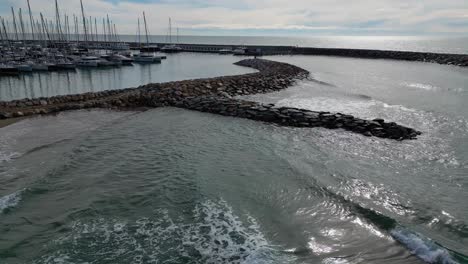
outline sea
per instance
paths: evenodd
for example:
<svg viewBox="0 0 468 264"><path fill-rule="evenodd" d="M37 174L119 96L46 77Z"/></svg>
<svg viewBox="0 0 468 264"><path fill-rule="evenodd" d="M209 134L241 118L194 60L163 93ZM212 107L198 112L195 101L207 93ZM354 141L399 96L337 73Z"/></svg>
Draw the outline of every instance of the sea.
<svg viewBox="0 0 468 264"><path fill-rule="evenodd" d="M417 140L399 141L367 137L342 130L282 127L272 124L169 107L145 111L79 110L25 119L0 129L0 263L235 263L321 263L326 264L373 263L468 263L468 68L417 62L298 55L294 56L265 56L266 59L290 63L311 71L311 77L279 92L241 97L242 99L315 110L345 113L368 119L381 118L411 127L424 132ZM226 55L191 53L170 54L161 64L67 72L36 73L0 79L0 100L9 100L133 87L148 83L250 73L255 71L232 64L242 58ZM452 48L434 45L429 48L453 52L464 45L452 43ZM388 46L366 43L370 47L397 49ZM404 50L417 50L405 45Z"/></svg>

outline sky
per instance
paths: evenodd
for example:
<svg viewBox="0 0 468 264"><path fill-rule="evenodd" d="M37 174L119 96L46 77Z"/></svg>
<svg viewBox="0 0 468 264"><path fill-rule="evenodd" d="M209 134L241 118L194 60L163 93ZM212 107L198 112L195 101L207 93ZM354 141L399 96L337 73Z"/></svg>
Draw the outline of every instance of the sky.
<svg viewBox="0 0 468 264"><path fill-rule="evenodd" d="M108 14L116 25L120 34L135 34L137 27L137 18L142 19L142 12L145 12L150 34L166 35L168 30L168 17L172 18L174 28L180 28L180 35L242 35L281 36L325 36L330 35L351 36L426 36L468 36L468 0L83 0L85 15L95 17L100 21ZM38 19L41 12L52 20L55 16L55 0L30 0L33 16ZM27 8L27 0L0 0L0 16L11 20L11 7L23 9L23 15ZM63 17L66 12L70 16L74 14L81 16L80 0L57 0Z"/></svg>

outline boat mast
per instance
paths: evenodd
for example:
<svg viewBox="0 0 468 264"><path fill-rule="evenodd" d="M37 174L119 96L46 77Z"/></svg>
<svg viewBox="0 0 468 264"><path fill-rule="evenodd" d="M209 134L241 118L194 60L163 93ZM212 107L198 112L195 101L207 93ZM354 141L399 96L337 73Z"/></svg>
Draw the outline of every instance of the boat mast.
<svg viewBox="0 0 468 264"><path fill-rule="evenodd" d="M36 27L38 28L40 36L40 39L43 41L44 47L47 47L45 32L44 32L39 19L36 19Z"/></svg>
<svg viewBox="0 0 468 264"><path fill-rule="evenodd" d="M112 43L113 39L112 38L112 34L111 29L110 22L108 14L106 15L107 17L107 23L108 39L109 44L108 46L110 50Z"/></svg>
<svg viewBox="0 0 468 264"><path fill-rule="evenodd" d="M140 20L138 17L138 40L139 46L141 49L141 39L140 24Z"/></svg>
<svg viewBox="0 0 468 264"><path fill-rule="evenodd" d="M19 14L20 26L22 33L22 39L23 41L27 38L25 36L25 31L24 24L22 16L22 11L20 7L19 10Z"/></svg>
<svg viewBox="0 0 468 264"><path fill-rule="evenodd" d="M100 41L99 40L98 36L97 23L97 18L95 18L95 28L96 42Z"/></svg>
<svg viewBox="0 0 468 264"><path fill-rule="evenodd" d="M57 37L59 41L61 41L63 40L63 36L61 26L61 22L59 10L58 4L57 0L55 0L56 16L56 25Z"/></svg>
<svg viewBox="0 0 468 264"><path fill-rule="evenodd" d="M86 17L85 17L83 5L82 0L80 0L81 8L83 23L84 32L85 36L85 41L86 45L88 41L87 29L86 24Z"/></svg>
<svg viewBox="0 0 468 264"><path fill-rule="evenodd" d="M45 35L44 40L45 38L46 48L47 46L47 40L50 40L50 37L47 30L46 29L45 23L44 20L42 13L40 13L41 20L43 32L45 32Z"/></svg>
<svg viewBox="0 0 468 264"><path fill-rule="evenodd" d="M5 34L5 39L8 45L9 47L10 45L10 44L7 31L5 24L5 23L4 19L0 17L0 19L2 23L3 30Z"/></svg>
<svg viewBox="0 0 468 264"><path fill-rule="evenodd" d="M148 31L147 27L147 23L146 19L145 12L143 12L144 21L145 27L146 39L147 47L149 44Z"/></svg>
<svg viewBox="0 0 468 264"><path fill-rule="evenodd" d="M118 43L120 42L120 39L119 39L115 23L113 25L114 29L114 33L117 44Z"/></svg>
<svg viewBox="0 0 468 264"><path fill-rule="evenodd" d="M89 25L90 41L94 42L94 38L93 27L92 17L90 15L89 20Z"/></svg>
<svg viewBox="0 0 468 264"><path fill-rule="evenodd" d="M75 40L77 44L79 41L79 36L78 23L77 18L75 14L73 14L74 26L75 36Z"/></svg>
<svg viewBox="0 0 468 264"><path fill-rule="evenodd" d="M33 21L31 9L30 5L30 1L28 0L27 1L28 7L30 19L31 28L32 40L35 40L34 31Z"/></svg>
<svg viewBox="0 0 468 264"><path fill-rule="evenodd" d="M16 19L14 11L14 9L15 8L11 7L11 10L13 18L13 24L15 32L16 39L18 42L19 38L17 25L16 20Z"/></svg>
<svg viewBox="0 0 468 264"><path fill-rule="evenodd" d="M171 45L172 43L172 26L171 19L169 16L169 41Z"/></svg>
<svg viewBox="0 0 468 264"><path fill-rule="evenodd" d="M68 15L65 15L65 19L66 35L66 41L69 42L70 40L70 30L69 19Z"/></svg>
<svg viewBox="0 0 468 264"><path fill-rule="evenodd" d="M3 39L4 40L1 26L0 28L0 43L4 44L3 43ZM2 17L0 17L0 21L2 21Z"/></svg>

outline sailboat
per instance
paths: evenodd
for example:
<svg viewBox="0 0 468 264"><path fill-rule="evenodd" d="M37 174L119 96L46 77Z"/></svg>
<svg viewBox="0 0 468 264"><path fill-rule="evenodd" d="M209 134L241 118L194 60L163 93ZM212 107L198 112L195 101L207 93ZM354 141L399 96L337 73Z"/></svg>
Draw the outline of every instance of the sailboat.
<svg viewBox="0 0 468 264"><path fill-rule="evenodd" d="M139 39L140 51L143 52L156 52L162 50L156 45L150 45L149 40L148 28L147 25L145 13L143 12L144 23L145 27L146 45L142 46L141 43L140 24L138 19L138 31Z"/></svg>
<svg viewBox="0 0 468 264"><path fill-rule="evenodd" d="M169 18L169 44L164 46L161 50L162 51L166 53L177 53L183 51L183 49L179 46L175 44L172 43L172 25L171 18ZM178 38L178 33L177 35L177 40Z"/></svg>
<svg viewBox="0 0 468 264"><path fill-rule="evenodd" d="M134 62L139 63L161 63L161 58L156 56L155 56L153 52L146 52L142 51L138 54L134 55ZM147 45L149 45L148 33L146 19L145 12L143 12L144 22L145 24L146 40ZM139 22L138 23L138 30L139 38L141 41L141 38Z"/></svg>

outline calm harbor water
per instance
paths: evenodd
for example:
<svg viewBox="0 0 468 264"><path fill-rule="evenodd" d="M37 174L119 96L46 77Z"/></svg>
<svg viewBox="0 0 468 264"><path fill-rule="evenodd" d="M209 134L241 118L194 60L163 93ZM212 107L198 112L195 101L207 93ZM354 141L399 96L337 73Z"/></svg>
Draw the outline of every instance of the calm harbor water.
<svg viewBox="0 0 468 264"><path fill-rule="evenodd" d="M140 113L100 110L67 112L56 115L28 119L0 129L0 263L341 263L468 263L468 209L465 204L468 195L468 69L432 64L392 61L299 56L275 56L268 59L288 62L310 70L312 78L281 92L247 97L248 99L316 110L343 112L366 118L380 117L413 127L425 133L417 140L401 142L365 137L340 130L288 128L247 120L225 117L173 108L162 108ZM249 72L229 64L238 59L230 56L184 54L173 57L149 70L154 74L175 60L192 72L189 78ZM95 72L91 79L100 79L99 75L113 76L112 71L128 71L118 80L139 82L138 71L133 69L109 69ZM177 72L163 78L182 79L187 77ZM93 89L102 89L97 81Z"/></svg>
<svg viewBox="0 0 468 264"><path fill-rule="evenodd" d="M75 71L61 72L36 72L29 74L23 74L18 77L0 77L0 99L5 101L10 100L26 98L47 97L58 95L71 94L135 87L144 84L158 82L166 82L185 79L189 79L241 74L253 72L253 70L234 65L232 64L240 59L232 56L225 56L192 53L188 54L174 54L170 55L160 64L139 64L135 63L134 66L125 66L117 68L98 68L86 69L80 68Z"/></svg>

